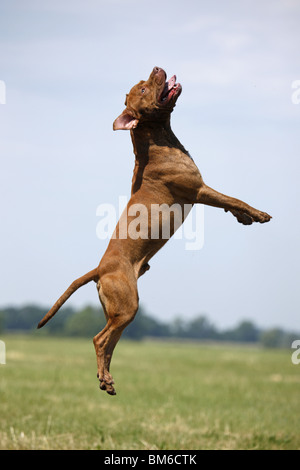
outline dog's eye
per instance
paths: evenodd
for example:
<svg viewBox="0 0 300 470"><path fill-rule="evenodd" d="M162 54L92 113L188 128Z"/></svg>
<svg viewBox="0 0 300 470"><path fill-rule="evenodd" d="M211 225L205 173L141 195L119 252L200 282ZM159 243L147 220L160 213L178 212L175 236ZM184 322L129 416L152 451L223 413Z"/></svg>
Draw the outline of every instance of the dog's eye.
<svg viewBox="0 0 300 470"><path fill-rule="evenodd" d="M144 88L142 88L141 91L142 94L145 93L146 89Z"/></svg>

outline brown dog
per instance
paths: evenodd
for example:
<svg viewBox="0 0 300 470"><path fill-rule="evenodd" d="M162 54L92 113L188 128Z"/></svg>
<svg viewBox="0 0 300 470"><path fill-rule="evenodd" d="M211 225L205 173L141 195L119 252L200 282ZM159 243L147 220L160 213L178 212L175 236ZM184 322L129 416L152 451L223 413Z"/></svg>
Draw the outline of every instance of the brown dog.
<svg viewBox="0 0 300 470"><path fill-rule="evenodd" d="M242 224L249 225L253 222L267 223L271 218L267 213L260 211L237 199L226 196L212 189L205 184L199 171L191 157L172 132L170 125L170 115L181 92L181 85L176 83L175 75L166 83L166 73L161 68L155 67L147 81L141 81L133 87L127 96L125 104L126 108L113 124L113 130L124 129L130 130L136 160L132 184L131 198L117 225L114 234L98 267L72 283L39 324L38 328L42 327L58 310L63 304L78 288L92 280L96 282L100 300L107 320L105 328L93 339L97 358L98 374L101 389L112 395L115 394L112 377L109 371L113 351L124 329L134 318L138 309L137 279L149 269L148 262L173 234L188 213L183 210L187 205L190 209L194 203L200 203L221 208L231 212ZM151 209L162 206L169 208L174 206L177 210L177 216L172 212L168 236L162 236L166 223L164 211L159 215ZM138 225L140 230L137 235L131 228ZM139 215L139 224L135 224L137 211ZM153 234L154 225L156 229Z"/></svg>

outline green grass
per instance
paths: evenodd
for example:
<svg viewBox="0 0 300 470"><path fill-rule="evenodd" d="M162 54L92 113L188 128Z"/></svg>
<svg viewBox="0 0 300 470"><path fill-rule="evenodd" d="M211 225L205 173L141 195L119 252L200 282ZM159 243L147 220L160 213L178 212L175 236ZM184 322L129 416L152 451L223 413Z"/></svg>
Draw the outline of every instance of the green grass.
<svg viewBox="0 0 300 470"><path fill-rule="evenodd" d="M60 339L34 336L6 336L0 338L6 342L6 365L0 365L0 449L132 449L300 449L299 419L300 367L291 363L291 351L265 350L242 346L197 344L168 342L128 342L122 339L116 349L112 363L112 371L116 384L117 395L112 397L99 390L96 375L96 358L91 340Z"/></svg>

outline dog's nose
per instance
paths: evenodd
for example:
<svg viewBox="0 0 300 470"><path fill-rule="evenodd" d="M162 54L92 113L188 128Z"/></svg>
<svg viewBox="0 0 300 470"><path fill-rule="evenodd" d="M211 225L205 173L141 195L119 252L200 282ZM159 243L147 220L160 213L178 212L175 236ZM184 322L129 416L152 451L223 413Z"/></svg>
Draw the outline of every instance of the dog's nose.
<svg viewBox="0 0 300 470"><path fill-rule="evenodd" d="M165 75L165 71L161 68L156 66L155 68L154 66L153 73L155 74L164 73Z"/></svg>
<svg viewBox="0 0 300 470"><path fill-rule="evenodd" d="M155 66L152 72L153 75L163 75L166 79L166 72L161 68L156 66L156 68Z"/></svg>

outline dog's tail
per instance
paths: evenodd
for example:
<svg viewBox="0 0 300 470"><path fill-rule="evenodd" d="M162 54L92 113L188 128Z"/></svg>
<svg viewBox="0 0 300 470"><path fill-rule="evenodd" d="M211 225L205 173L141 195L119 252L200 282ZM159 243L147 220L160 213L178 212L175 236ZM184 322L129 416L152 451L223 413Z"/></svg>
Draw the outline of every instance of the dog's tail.
<svg viewBox="0 0 300 470"><path fill-rule="evenodd" d="M39 323L37 327L39 329L45 325L56 313L60 308L66 301L77 289L93 280L97 283L98 277L98 268L96 268L79 278L72 282L72 283L68 288L56 302L53 306Z"/></svg>

